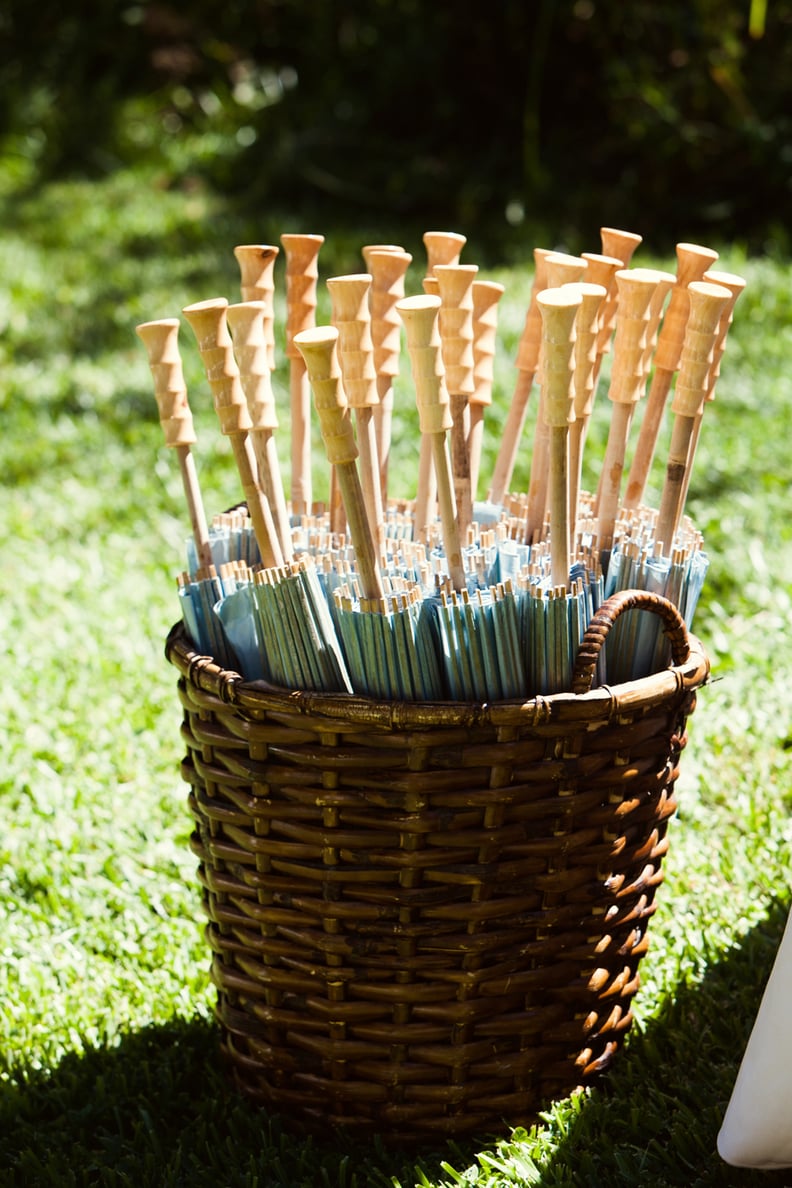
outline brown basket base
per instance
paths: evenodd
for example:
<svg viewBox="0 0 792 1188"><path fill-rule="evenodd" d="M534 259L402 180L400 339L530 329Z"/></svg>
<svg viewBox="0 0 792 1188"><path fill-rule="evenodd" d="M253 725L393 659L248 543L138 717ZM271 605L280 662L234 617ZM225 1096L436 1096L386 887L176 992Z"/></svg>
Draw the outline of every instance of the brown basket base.
<svg viewBox="0 0 792 1188"><path fill-rule="evenodd" d="M633 684L517 705L383 705L349 697L289 693L247 683L196 655L180 626L168 640L168 656L180 671L190 800L225 1053L242 1091L302 1128L376 1131L399 1142L484 1132L527 1123L542 1107L590 1082L609 1065L628 1027L661 868L686 722L709 666L695 639L686 662Z"/></svg>

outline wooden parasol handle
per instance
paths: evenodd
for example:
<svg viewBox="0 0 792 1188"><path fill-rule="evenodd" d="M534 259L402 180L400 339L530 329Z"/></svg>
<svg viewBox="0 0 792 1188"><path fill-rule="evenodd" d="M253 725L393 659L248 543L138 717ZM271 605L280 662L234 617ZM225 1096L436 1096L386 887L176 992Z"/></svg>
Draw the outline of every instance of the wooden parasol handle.
<svg viewBox="0 0 792 1188"><path fill-rule="evenodd" d="M396 310L396 303L405 296L405 277L412 259L411 254L394 245L367 245L361 250L372 280L370 301L371 307L371 328L379 403L374 414L376 443L380 469L381 501L386 502L394 400L393 382L399 371L399 360L401 345L401 321Z"/></svg>
<svg viewBox="0 0 792 1188"><path fill-rule="evenodd" d="M197 440L190 408L178 344L179 320L175 318L157 320L139 324L135 330L147 350L161 426L166 446L170 448L193 445Z"/></svg>
<svg viewBox="0 0 792 1188"><path fill-rule="evenodd" d="M571 691L579 696L590 691L598 661L608 635L619 617L627 611L642 610L656 614L662 619L664 632L671 645L673 666L680 666L686 663L690 655L690 641L686 625L676 606L666 598L650 592L637 590L617 591L603 603L592 618L580 644L573 671Z"/></svg>
<svg viewBox="0 0 792 1188"><path fill-rule="evenodd" d="M227 306L227 320L232 334L234 355L236 359L251 421L250 432L254 451L258 464L260 480L269 503L284 561L291 561L293 553L291 530L274 436L278 421L272 386L267 331L268 306L266 301L252 300Z"/></svg>
<svg viewBox="0 0 792 1188"><path fill-rule="evenodd" d="M670 555L682 510L682 498L692 460L690 447L696 422L702 415L709 388L715 345L718 339L721 318L733 297L727 288L704 281L692 283L688 288L689 313L671 410L675 416L664 485L659 508L655 537L663 544L665 555Z"/></svg>
<svg viewBox="0 0 792 1188"><path fill-rule="evenodd" d="M469 401L475 390L473 342L473 285L478 272L477 265L448 264L436 266L434 272L441 301L439 319L442 358L453 421L451 433L451 456L459 531L464 536L472 520L472 504L469 455L467 442L469 430Z"/></svg>
<svg viewBox="0 0 792 1188"><path fill-rule="evenodd" d="M427 275L433 275L436 265L458 264L462 249L467 241L465 236L454 232L438 231L428 231L422 236L427 256Z"/></svg>
<svg viewBox="0 0 792 1188"><path fill-rule="evenodd" d="M538 405L533 444L533 453L529 481L526 520L526 541L530 543L534 535L542 529L548 502L550 431L544 410L544 392L540 383ZM551 252L546 255L544 262L547 290L552 289L581 280L585 274L588 265L583 258L560 252ZM539 369L541 374L542 364L540 351Z"/></svg>
<svg viewBox="0 0 792 1188"><path fill-rule="evenodd" d="M252 425L227 324L226 312L228 303L224 297L188 305L182 312L194 332L212 394L222 433L230 439L254 531L264 565L270 567L283 564L283 558L268 501L258 482L255 459L247 435Z"/></svg>
<svg viewBox="0 0 792 1188"><path fill-rule="evenodd" d="M431 441L439 507L450 580L455 590L465 589L465 578L446 433L454 426L442 362L439 326L440 297L432 295L420 295L403 299L396 306L404 323L422 435Z"/></svg>
<svg viewBox="0 0 792 1188"><path fill-rule="evenodd" d="M475 280L472 287L473 293L473 369L474 389L469 398L469 426L467 438L467 448L470 470L471 499L474 503L477 494L483 438L485 409L492 404L497 337L498 304L505 291L505 286L495 281Z"/></svg>
<svg viewBox="0 0 792 1188"><path fill-rule="evenodd" d="M569 471L569 426L574 416L575 322L582 300L580 292L572 284L545 290L537 299L543 322L541 383L543 392L543 411L549 434L550 529L551 577L553 585L567 587L569 580L571 547L570 532Z"/></svg>
<svg viewBox="0 0 792 1188"><path fill-rule="evenodd" d="M293 509L298 514L310 512L312 500L311 464L310 389L306 378L304 360L294 341L295 336L314 325L317 300L318 256L324 237L320 235L287 233L280 236L286 258L286 295L287 309L286 332L286 354L290 361L291 457L291 492Z"/></svg>
<svg viewBox="0 0 792 1188"><path fill-rule="evenodd" d="M580 295L581 302L575 323L574 418L570 425L569 446L569 457L570 545L573 550L577 535L578 505L581 486L583 449L589 420L593 409L596 386L597 347L601 312L608 292L602 284L585 281L569 286Z"/></svg>
<svg viewBox="0 0 792 1188"><path fill-rule="evenodd" d="M327 284L332 306L332 322L338 331L338 352L344 391L350 408L355 410L358 433L358 446L360 457L360 478L370 527L380 553L384 550L385 534L379 469L373 413L379 404L371 329L371 318L369 302L372 280L371 274L352 274L328 279Z"/></svg>
<svg viewBox="0 0 792 1188"><path fill-rule="evenodd" d="M644 357L653 298L658 284L657 275L652 269L621 269L616 275L618 290L618 313L613 348L613 361L608 396L612 404L611 422L603 465L597 511L600 547L610 549L619 505L621 484L628 433L635 407L645 390L646 380Z"/></svg>
<svg viewBox="0 0 792 1188"><path fill-rule="evenodd" d="M273 245L238 245L233 249L240 269L241 294L243 302L260 301L265 304L263 327L270 370L274 370L276 365L275 352L274 313L274 265L280 249Z"/></svg>
<svg viewBox="0 0 792 1188"><path fill-rule="evenodd" d="M356 554L358 571L363 598L383 599L384 591L356 464L359 452L355 439L346 396L342 382L338 351L339 331L335 326L313 328L299 333L294 341L305 362L328 460L337 470L339 485Z"/></svg>
<svg viewBox="0 0 792 1188"><path fill-rule="evenodd" d="M135 330L147 350L161 426L166 446L175 450L178 458L193 536L200 565L204 567L213 564L207 525L191 448L196 438L178 345L179 319L157 320L139 324Z"/></svg>

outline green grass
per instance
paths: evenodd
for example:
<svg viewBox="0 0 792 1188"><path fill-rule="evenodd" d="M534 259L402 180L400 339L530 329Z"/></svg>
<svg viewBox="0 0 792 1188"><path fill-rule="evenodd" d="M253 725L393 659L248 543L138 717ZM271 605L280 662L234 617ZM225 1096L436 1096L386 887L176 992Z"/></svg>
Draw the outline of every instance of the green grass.
<svg viewBox="0 0 792 1188"><path fill-rule="evenodd" d="M145 354L133 331L137 321L176 314L187 302L236 290L235 242L275 241L288 220L245 224L194 179L176 185L155 165L90 183L71 182L25 191L11 173L2 179L0 250L0 465L3 522L0 810L0 1183L9 1185L374 1186L449 1185L740 1186L788 1183L791 1177L726 1169L715 1152L715 1138L788 910L791 845L792 520L788 513L792 449L786 418L792 401L792 299L785 260L745 258L738 245L723 245L721 266L746 275L716 401L708 413L688 509L705 534L712 565L696 628L712 658L715 681L701 693L679 787L680 802L633 1031L608 1080L584 1097L556 1103L531 1128L419 1152L388 1151L378 1143L299 1141L228 1089L220 1075L185 793L178 772L181 749L175 675L163 658L164 637L178 613L173 577L182 564L185 517L177 468L161 442ZM220 438L188 333L182 346L199 436L198 463L207 508L217 512L240 498L228 447ZM513 379L511 367L531 279L528 243L525 266L484 273L505 283L492 437L502 422ZM322 273L360 270L357 243L316 225L328 238ZM395 468L410 492L416 417L404 412ZM602 399L591 439L594 460L601 456L608 410ZM381 227L378 239L399 239L399 228Z"/></svg>

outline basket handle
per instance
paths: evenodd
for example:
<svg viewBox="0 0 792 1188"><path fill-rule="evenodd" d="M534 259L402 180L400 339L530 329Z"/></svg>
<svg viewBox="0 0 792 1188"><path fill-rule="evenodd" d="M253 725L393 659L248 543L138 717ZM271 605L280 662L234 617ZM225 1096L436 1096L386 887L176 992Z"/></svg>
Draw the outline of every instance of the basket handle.
<svg viewBox="0 0 792 1188"><path fill-rule="evenodd" d="M676 606L666 598L650 592L638 590L623 590L615 593L602 604L591 620L579 647L572 676L572 692L576 694L587 693L591 687L597 663L608 634L621 614L633 609L650 611L660 616L664 624L664 632L671 645L673 665L683 665L690 655L690 644L686 625Z"/></svg>

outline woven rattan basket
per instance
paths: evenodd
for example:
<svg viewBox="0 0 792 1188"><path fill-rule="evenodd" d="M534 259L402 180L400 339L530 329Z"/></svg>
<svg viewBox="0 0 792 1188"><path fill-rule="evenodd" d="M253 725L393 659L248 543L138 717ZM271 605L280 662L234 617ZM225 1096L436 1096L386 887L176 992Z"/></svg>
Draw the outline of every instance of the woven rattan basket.
<svg viewBox="0 0 792 1188"><path fill-rule="evenodd" d="M572 692L520 703L464 704L379 703L350 696L288 692L249 682L195 653L181 624L170 631L166 655L179 670L190 801L225 1052L241 1091L304 1128L356 1127L404 1141L479 1132L525 1123L550 1101L588 1083L608 1066L632 1019L631 1007L660 873L687 718L710 669L706 657L670 602L633 590L607 600L580 646ZM616 617L638 607L661 614L673 653L668 670L621 686L589 689L601 646Z"/></svg>

